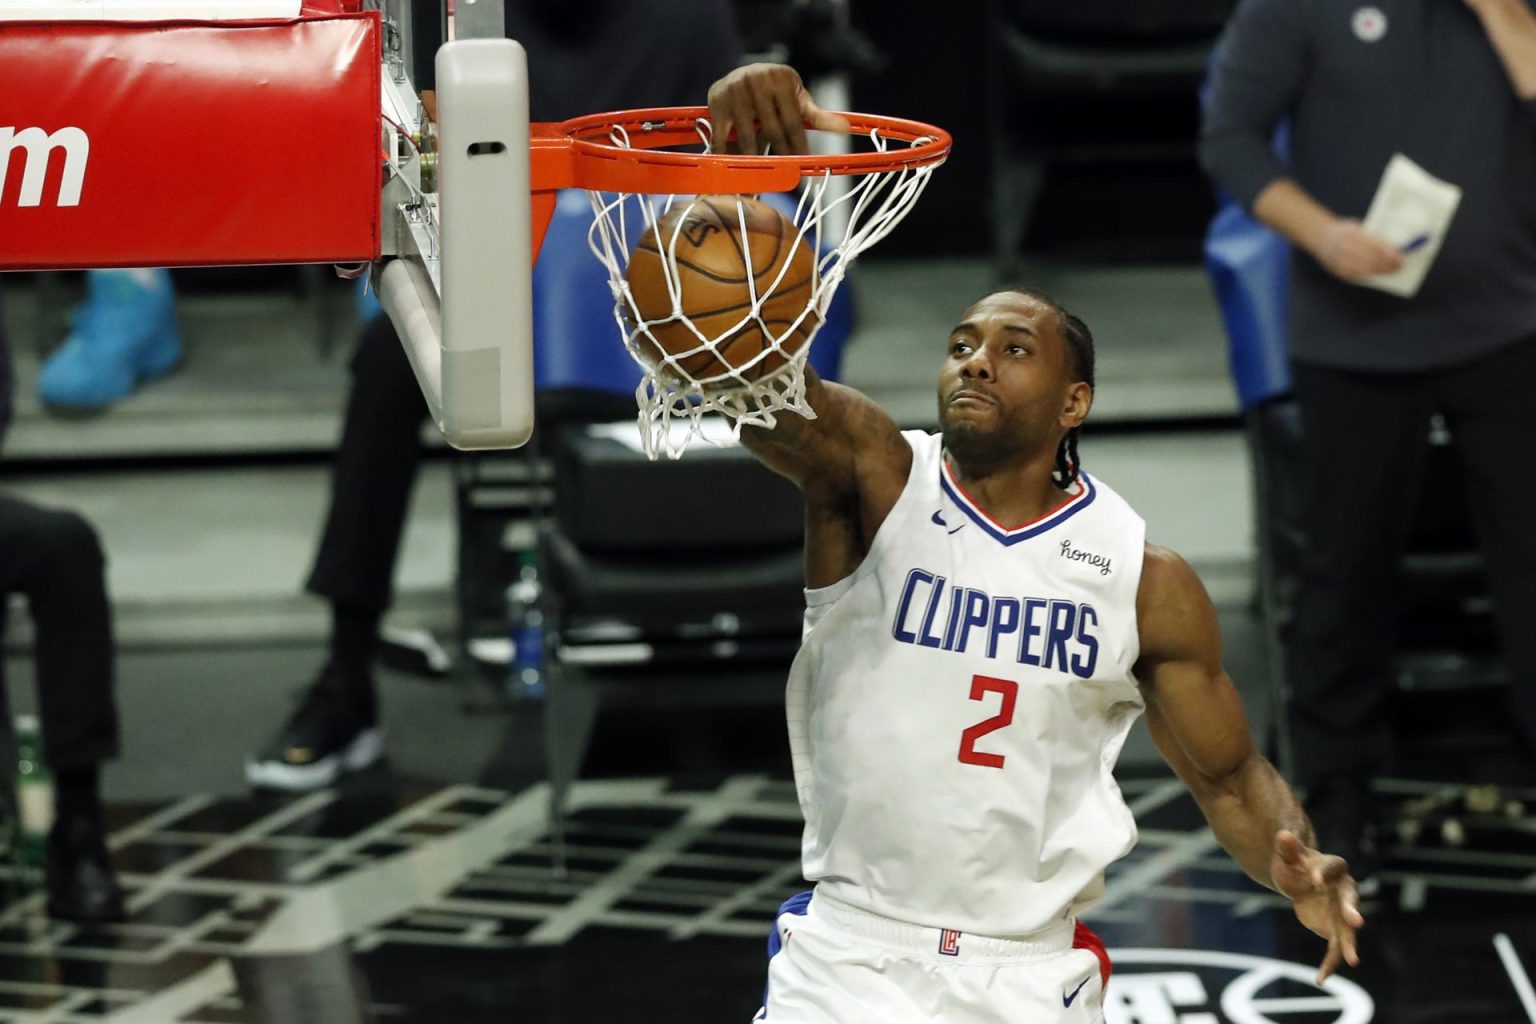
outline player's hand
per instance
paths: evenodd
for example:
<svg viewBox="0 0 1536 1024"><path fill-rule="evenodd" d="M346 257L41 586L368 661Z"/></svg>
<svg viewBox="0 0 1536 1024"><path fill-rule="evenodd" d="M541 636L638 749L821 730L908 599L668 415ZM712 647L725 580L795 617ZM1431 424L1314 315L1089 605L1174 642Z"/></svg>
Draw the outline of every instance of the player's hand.
<svg viewBox="0 0 1536 1024"><path fill-rule="evenodd" d="M1282 830L1276 834L1274 853L1271 862L1271 877L1277 891L1291 900L1298 919L1313 932L1328 941L1328 947L1317 976L1319 985L1335 972L1342 960L1353 967L1359 964L1355 932L1365 924L1359 909L1358 891L1344 858L1322 853L1305 845L1291 832Z"/></svg>
<svg viewBox="0 0 1536 1024"><path fill-rule="evenodd" d="M1340 218L1333 221L1324 231L1321 238L1312 250L1319 263L1334 276L1344 281L1353 281L1367 277L1395 272L1403 265L1403 254L1384 240L1367 232L1358 220Z"/></svg>
<svg viewBox="0 0 1536 1024"><path fill-rule="evenodd" d="M801 155L809 152L806 127L822 130L849 132L849 125L840 115L822 110L814 101L795 70L785 65L758 63L739 68L714 83L709 92L709 115L717 151L755 154L771 152L777 155ZM733 129L736 135L735 143L726 143Z"/></svg>

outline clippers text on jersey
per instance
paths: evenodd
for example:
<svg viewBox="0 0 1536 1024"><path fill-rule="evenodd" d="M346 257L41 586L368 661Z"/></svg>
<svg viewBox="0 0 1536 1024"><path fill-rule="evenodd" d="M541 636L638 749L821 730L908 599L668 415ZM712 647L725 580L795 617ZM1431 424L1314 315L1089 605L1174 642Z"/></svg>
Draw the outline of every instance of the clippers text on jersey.
<svg viewBox="0 0 1536 1024"><path fill-rule="evenodd" d="M892 635L898 642L958 653L985 651L985 656L1053 670L1087 679L1093 675L1099 651L1099 614L1091 604L1046 597L993 596L984 591L951 583L946 577L918 567L907 572L892 624Z"/></svg>

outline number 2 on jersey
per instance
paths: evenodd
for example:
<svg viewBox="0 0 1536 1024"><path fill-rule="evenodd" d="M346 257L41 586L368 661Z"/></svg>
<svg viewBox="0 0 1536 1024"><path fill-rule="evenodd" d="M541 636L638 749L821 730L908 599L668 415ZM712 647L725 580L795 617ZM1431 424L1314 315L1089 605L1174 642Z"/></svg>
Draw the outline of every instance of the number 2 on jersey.
<svg viewBox="0 0 1536 1024"><path fill-rule="evenodd" d="M977 750L975 745L977 741L986 735L1009 725L1013 718L1018 692L1018 684L1014 681L980 675L972 677L969 700L982 701L988 692L1000 693L1002 699L999 713L965 729L962 733L958 756L960 762L968 764L1002 769L1005 759L1004 755Z"/></svg>

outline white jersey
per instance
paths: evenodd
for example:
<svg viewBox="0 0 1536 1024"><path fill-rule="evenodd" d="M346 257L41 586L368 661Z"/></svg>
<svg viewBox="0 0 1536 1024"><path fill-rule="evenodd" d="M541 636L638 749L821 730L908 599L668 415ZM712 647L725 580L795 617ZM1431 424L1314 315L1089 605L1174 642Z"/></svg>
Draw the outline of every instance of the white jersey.
<svg viewBox="0 0 1536 1024"><path fill-rule="evenodd" d="M1039 520L1012 529L998 525L964 494L943 460L940 436L908 430L913 459L909 480L857 570L827 588L808 590L804 642L791 670L787 701L790 740L799 799L806 822L802 845L804 874L823 892L852 906L915 924L992 936L1025 936L1074 917L1102 894L1104 869L1134 846L1137 829L1111 772L1128 731L1144 705L1131 671L1139 650L1135 605L1144 554L1145 523L1106 485L1083 474L1068 502Z"/></svg>

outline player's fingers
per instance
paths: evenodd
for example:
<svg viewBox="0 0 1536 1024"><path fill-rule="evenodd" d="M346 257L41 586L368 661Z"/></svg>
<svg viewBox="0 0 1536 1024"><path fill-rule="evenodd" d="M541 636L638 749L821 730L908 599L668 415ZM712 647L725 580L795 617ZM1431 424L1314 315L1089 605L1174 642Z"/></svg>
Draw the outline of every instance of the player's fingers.
<svg viewBox="0 0 1536 1024"><path fill-rule="evenodd" d="M1335 938L1330 940L1326 954L1316 977L1317 983L1320 985L1335 972L1342 958L1339 940Z"/></svg>
<svg viewBox="0 0 1536 1024"><path fill-rule="evenodd" d="M1287 865L1296 866L1301 863L1305 848L1296 835L1288 830L1280 830L1275 837L1275 845L1276 851Z"/></svg>
<svg viewBox="0 0 1536 1024"><path fill-rule="evenodd" d="M1359 908L1357 889L1352 879L1345 879L1346 884L1340 886L1336 906L1336 916L1347 927L1353 930L1364 926L1365 920Z"/></svg>
<svg viewBox="0 0 1536 1024"><path fill-rule="evenodd" d="M1360 962L1358 952L1357 939L1353 928L1346 930L1342 943L1342 948L1344 961L1352 967L1358 967Z"/></svg>
<svg viewBox="0 0 1536 1024"><path fill-rule="evenodd" d="M1356 930L1364 926L1365 920L1359 908L1359 897L1357 885L1352 877L1346 875L1338 885L1338 915L1347 932L1352 947Z"/></svg>
<svg viewBox="0 0 1536 1024"><path fill-rule="evenodd" d="M758 152L760 136L757 126L760 113L756 91L765 84L780 77L787 71L793 76L792 70L775 65L756 64L736 69L711 85L707 100L715 150L719 152ZM734 145L731 140L732 130L736 136Z"/></svg>
<svg viewBox="0 0 1536 1024"><path fill-rule="evenodd" d="M760 141L775 153L784 154L790 152L790 143L781 117L776 95L778 88L772 80L765 75L750 80L754 110L758 119ZM744 151L756 153L764 152L764 148L753 148Z"/></svg>
<svg viewBox="0 0 1536 1024"><path fill-rule="evenodd" d="M784 128L786 139L786 146L783 155L802 155L810 152L799 99L782 92L775 92L778 116ZM798 95L804 96L803 91Z"/></svg>
<svg viewBox="0 0 1536 1024"><path fill-rule="evenodd" d="M730 137L734 124L724 112L719 114L711 113L710 118L710 151L716 154L734 152L735 146Z"/></svg>
<svg viewBox="0 0 1536 1024"><path fill-rule="evenodd" d="M1336 887L1337 898L1334 928L1335 940L1339 945L1342 959L1351 966L1358 966L1357 930L1364 924L1363 916L1358 909L1358 890L1352 878L1346 874Z"/></svg>
<svg viewBox="0 0 1536 1024"><path fill-rule="evenodd" d="M730 151L741 153L760 153L756 116L751 93L745 88L733 90L729 110L729 122L735 133L735 142Z"/></svg>
<svg viewBox="0 0 1536 1024"><path fill-rule="evenodd" d="M817 105L808 91L802 90L800 94L800 112L802 121L814 129L849 134L852 129L847 119L838 113L824 110Z"/></svg>
<svg viewBox="0 0 1536 1024"><path fill-rule="evenodd" d="M714 152L721 153L728 151L730 135L733 126L732 115L732 105L730 91L718 82L710 90L708 97L708 115L711 132L711 147Z"/></svg>

